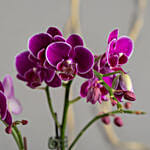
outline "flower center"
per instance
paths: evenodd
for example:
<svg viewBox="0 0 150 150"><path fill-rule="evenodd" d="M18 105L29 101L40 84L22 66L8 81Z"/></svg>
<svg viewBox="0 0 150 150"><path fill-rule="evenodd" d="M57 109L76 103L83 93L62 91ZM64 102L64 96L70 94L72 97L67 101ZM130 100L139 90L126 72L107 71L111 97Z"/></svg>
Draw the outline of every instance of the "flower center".
<svg viewBox="0 0 150 150"><path fill-rule="evenodd" d="M57 70L61 72L59 74L60 76L63 80L69 80L73 79L76 73L76 64L70 59L63 61L58 64L57 66Z"/></svg>

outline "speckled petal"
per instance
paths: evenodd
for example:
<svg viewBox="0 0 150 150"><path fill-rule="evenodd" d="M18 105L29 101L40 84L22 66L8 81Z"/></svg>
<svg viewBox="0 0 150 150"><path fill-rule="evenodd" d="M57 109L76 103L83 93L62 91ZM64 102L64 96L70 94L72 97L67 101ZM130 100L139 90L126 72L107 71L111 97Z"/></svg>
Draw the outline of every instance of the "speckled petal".
<svg viewBox="0 0 150 150"><path fill-rule="evenodd" d="M6 116L7 112L7 101L5 95L4 96L3 92L0 91L0 111L1 119L4 120Z"/></svg>
<svg viewBox="0 0 150 150"><path fill-rule="evenodd" d="M119 31L117 30L119 29L116 29L114 30L109 34L108 39L108 45L113 39L117 39Z"/></svg>
<svg viewBox="0 0 150 150"><path fill-rule="evenodd" d="M89 79L93 78L94 76L93 70L91 69L90 71L84 74L82 74L78 73L79 76L84 78Z"/></svg>
<svg viewBox="0 0 150 150"><path fill-rule="evenodd" d="M62 36L62 34L60 30L58 28L54 27L49 27L47 31L47 33L49 33L53 38L55 35L59 35Z"/></svg>
<svg viewBox="0 0 150 150"><path fill-rule="evenodd" d="M7 111L7 113L6 117L4 121L9 125L13 124L12 123L12 117L9 111Z"/></svg>
<svg viewBox="0 0 150 150"><path fill-rule="evenodd" d="M29 39L29 51L35 56L37 56L38 52L42 49L45 48L45 50L47 46L52 42L52 38L49 34L45 33L41 33L37 34L33 36Z"/></svg>
<svg viewBox="0 0 150 150"><path fill-rule="evenodd" d="M73 34L71 35L70 35L66 41L68 43L74 48L76 46L83 46L83 42L82 38L78 35L77 34Z"/></svg>
<svg viewBox="0 0 150 150"><path fill-rule="evenodd" d="M6 75L3 80L4 93L7 98L10 98L14 96L14 92L13 81L12 77L10 75Z"/></svg>
<svg viewBox="0 0 150 150"><path fill-rule="evenodd" d="M69 53L71 49L70 45L64 42L57 42L50 44L46 50L46 58L49 63L53 66L55 66L61 61L63 60L61 59L65 59L68 58Z"/></svg>
<svg viewBox="0 0 150 150"><path fill-rule="evenodd" d="M117 48L115 48L117 53L121 53L125 54L129 57L131 54L133 50L133 44L132 40L128 37L127 36L123 36L121 37L117 40L116 47Z"/></svg>
<svg viewBox="0 0 150 150"><path fill-rule="evenodd" d="M26 51L24 52L23 52L16 56L16 68L19 74L21 74L23 76L25 72L34 67L35 65L28 59L29 53L30 52Z"/></svg>
<svg viewBox="0 0 150 150"><path fill-rule="evenodd" d="M52 81L50 82L46 82L48 86L53 87L54 88L62 86L61 85L61 80L57 74L56 73Z"/></svg>
<svg viewBox="0 0 150 150"><path fill-rule="evenodd" d="M94 63L94 57L92 53L87 49L83 47L79 46L77 47L75 47L75 58L74 58L77 64L77 69L80 74L84 74L86 73L93 67Z"/></svg>
<svg viewBox="0 0 150 150"><path fill-rule="evenodd" d="M80 96L82 97L86 97L88 93L88 89L90 85L90 83L91 82L87 81L85 82L81 85L80 92Z"/></svg>

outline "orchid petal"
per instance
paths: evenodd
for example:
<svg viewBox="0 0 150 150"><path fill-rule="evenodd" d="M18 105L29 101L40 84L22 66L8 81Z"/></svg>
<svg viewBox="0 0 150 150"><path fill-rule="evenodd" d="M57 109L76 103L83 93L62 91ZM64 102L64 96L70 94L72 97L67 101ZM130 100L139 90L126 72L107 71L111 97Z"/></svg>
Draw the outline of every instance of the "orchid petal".
<svg viewBox="0 0 150 150"><path fill-rule="evenodd" d="M1 119L4 120L6 116L7 112L7 101L5 96L0 90L0 109Z"/></svg>
<svg viewBox="0 0 150 150"><path fill-rule="evenodd" d="M70 35L66 41L68 43L72 46L73 49L75 46L83 46L83 42L82 38L78 35L77 34L73 34L71 35Z"/></svg>
<svg viewBox="0 0 150 150"><path fill-rule="evenodd" d="M46 82L48 86L53 87L54 88L62 86L61 85L61 80L57 74L56 73L52 81L50 82Z"/></svg>
<svg viewBox="0 0 150 150"><path fill-rule="evenodd" d="M53 66L55 66L63 59L67 58L71 49L71 46L68 44L64 42L56 42L51 44L47 47L46 52L46 58L49 63Z"/></svg>
<svg viewBox="0 0 150 150"><path fill-rule="evenodd" d="M4 92L4 88L2 82L0 80L0 91L3 92Z"/></svg>
<svg viewBox="0 0 150 150"><path fill-rule="evenodd" d="M85 82L81 85L80 92L80 96L82 97L86 97L88 93L88 89L90 85L90 83L91 82L87 81Z"/></svg>
<svg viewBox="0 0 150 150"><path fill-rule="evenodd" d="M77 47L75 47L75 58L74 58L77 64L77 69L80 74L84 74L86 73L93 67L94 63L94 57L91 52L87 49L83 47L79 46Z"/></svg>
<svg viewBox="0 0 150 150"><path fill-rule="evenodd" d="M20 75L24 76L25 72L34 67L35 65L28 59L29 53L30 52L27 51L23 52L16 56L16 68L19 74L22 74Z"/></svg>
<svg viewBox="0 0 150 150"><path fill-rule="evenodd" d="M108 39L108 45L113 39L117 39L119 31L120 30L116 29L114 30L109 34Z"/></svg>
<svg viewBox="0 0 150 150"><path fill-rule="evenodd" d="M45 33L41 33L37 34L33 36L29 39L29 49L34 56L37 56L38 52L42 49L45 48L45 50L47 46L52 42L52 38L49 34Z"/></svg>
<svg viewBox="0 0 150 150"><path fill-rule="evenodd" d="M65 42L65 40L62 36L58 35L55 35L54 38L55 43L56 42L60 41Z"/></svg>
<svg viewBox="0 0 150 150"><path fill-rule="evenodd" d="M6 114L5 122L9 125L13 124L12 123L12 117L9 111L7 111L7 116Z"/></svg>
<svg viewBox="0 0 150 150"><path fill-rule="evenodd" d="M3 80L4 93L7 98L10 98L14 96L14 92L13 81L12 77L10 75L6 75Z"/></svg>
<svg viewBox="0 0 150 150"><path fill-rule="evenodd" d="M84 74L82 74L78 73L79 76L84 78L89 79L93 78L94 76L93 70L91 69L90 71Z"/></svg>
<svg viewBox="0 0 150 150"><path fill-rule="evenodd" d="M126 36L123 36L119 38L116 43L116 48L115 48L117 53L121 53L126 54L129 58L133 50L133 42L130 38Z"/></svg>
<svg viewBox="0 0 150 150"><path fill-rule="evenodd" d="M9 111L16 115L21 113L22 111L22 107L20 102L14 97L13 97L9 99L8 98L8 102L9 108L8 106Z"/></svg>
<svg viewBox="0 0 150 150"><path fill-rule="evenodd" d="M59 35L62 36L62 34L60 30L58 28L54 27L49 27L47 31L47 33L49 33L53 38L55 35Z"/></svg>

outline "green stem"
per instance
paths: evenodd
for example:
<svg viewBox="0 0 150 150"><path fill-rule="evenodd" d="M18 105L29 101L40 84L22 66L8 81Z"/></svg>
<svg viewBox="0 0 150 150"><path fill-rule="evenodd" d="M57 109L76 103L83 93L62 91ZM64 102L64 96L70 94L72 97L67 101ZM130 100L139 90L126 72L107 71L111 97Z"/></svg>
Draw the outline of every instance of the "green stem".
<svg viewBox="0 0 150 150"><path fill-rule="evenodd" d="M46 86L45 91L47 96L47 100L49 108L49 109L56 124L59 129L60 127L60 125L54 111L52 104L50 95L49 88L50 87Z"/></svg>
<svg viewBox="0 0 150 150"><path fill-rule="evenodd" d="M18 137L15 130L14 129L13 127L12 129L12 133L11 133L17 145L19 150L21 150L21 148Z"/></svg>
<svg viewBox="0 0 150 150"><path fill-rule="evenodd" d="M121 113L134 114L145 114L145 112L138 111L126 110L116 110L114 111L102 114L95 116L92 120L88 122L85 126L79 133L74 140L68 149L69 150L71 150L75 144L76 144L79 139L91 125L101 118L106 117L104 116L109 116L115 114Z"/></svg>
<svg viewBox="0 0 150 150"><path fill-rule="evenodd" d="M107 89L109 93L111 98L117 102L117 108L120 109L121 109L122 105L120 103L114 95L114 89L109 86L103 79L104 75L94 70L95 77L96 76L99 80L101 85L102 85ZM119 72L121 71L117 71L117 73ZM111 74L110 72L109 74ZM115 72L114 71L114 73L115 73Z"/></svg>
<svg viewBox="0 0 150 150"><path fill-rule="evenodd" d="M79 96L74 99L69 101L69 104L72 104L80 100L82 98Z"/></svg>
<svg viewBox="0 0 150 150"><path fill-rule="evenodd" d="M67 120L67 116L69 105L69 97L70 89L72 81L73 80L69 81L65 87L66 91L65 89L65 97L64 108L62 122L61 130L61 134L62 146L61 144L62 150L65 150L65 142L64 144L65 135Z"/></svg>
<svg viewBox="0 0 150 150"><path fill-rule="evenodd" d="M17 127L13 126L12 127L12 133L11 133L17 145L19 150L24 150L24 146L22 141L22 137L20 132ZM0 119L3 123L5 126L6 127L8 127L7 123L5 121L1 120L1 117Z"/></svg>
<svg viewBox="0 0 150 150"><path fill-rule="evenodd" d="M103 77L105 77L116 74L120 73L120 74L124 72L120 71L114 71L116 72L106 73L108 74L103 74Z"/></svg>
<svg viewBox="0 0 150 150"><path fill-rule="evenodd" d="M15 132L18 138L18 141L20 146L20 150L24 150L24 146L22 137L21 133L18 129L17 126L13 126L12 128Z"/></svg>
<svg viewBox="0 0 150 150"><path fill-rule="evenodd" d="M103 79L103 74L100 73L94 70L94 72L95 76L99 79L100 83L108 90L111 96L113 95L113 90Z"/></svg>

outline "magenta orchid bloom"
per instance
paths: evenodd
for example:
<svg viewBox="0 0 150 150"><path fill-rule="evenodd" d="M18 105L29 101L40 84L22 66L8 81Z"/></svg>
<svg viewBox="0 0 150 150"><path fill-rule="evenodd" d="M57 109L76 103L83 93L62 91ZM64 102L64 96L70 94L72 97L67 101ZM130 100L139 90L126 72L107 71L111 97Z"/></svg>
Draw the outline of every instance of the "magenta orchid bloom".
<svg viewBox="0 0 150 150"><path fill-rule="evenodd" d="M34 88L35 88L41 85L43 81L49 86L53 87L57 87L61 86L61 80L66 80L64 81L72 80L77 73L80 76L88 79L93 77L93 73L92 69L94 61L94 59L92 53L87 49L83 47L83 41L79 35L73 34L66 40L63 37L61 32L55 27L52 27L48 28L47 33L40 33L33 36L29 39L29 50L21 53L16 56L16 68L18 73L17 75L18 79L25 81L29 87Z"/></svg>
<svg viewBox="0 0 150 150"><path fill-rule="evenodd" d="M16 68L18 72L17 76L18 78L19 79L24 81L27 82L27 86L32 87L30 88L35 88L41 85L43 81L45 81L47 85L53 87L57 87L61 86L61 81L56 72L54 67L50 66L46 60L45 53L47 46L53 42L60 41L65 41L63 37L62 38L62 33L55 27L50 27L49 29L48 27L47 33L40 33L33 36L29 39L29 51L25 51L21 53L16 56Z"/></svg>
<svg viewBox="0 0 150 150"><path fill-rule="evenodd" d="M88 79L90 80L84 82L81 86L80 91L80 95L81 97L85 97L87 98L87 102L92 102L90 103L95 104L97 102L102 103L102 101L106 101L108 100L106 96L108 93L108 92L105 87L100 84L98 79L96 77L92 79ZM109 78L110 77L106 77L104 78L105 82L110 85L111 83L111 82Z"/></svg>
<svg viewBox="0 0 150 150"><path fill-rule="evenodd" d="M21 80L27 82L27 85L32 88L36 88L36 87L41 85L44 80L49 86L53 87L57 87L61 85L61 82L57 75L56 73L55 75L55 71L41 67L40 67L36 64L32 62L29 58L30 54L28 51L25 51L16 56L16 68L18 72L17 77Z"/></svg>
<svg viewBox="0 0 150 150"><path fill-rule="evenodd" d="M122 36L118 38L118 31L119 33L118 29L113 30L109 35L108 38L108 46L106 54L107 56L107 60L108 64L112 67L115 67L120 66L126 63L127 63L127 62L133 51L133 42L130 38L126 36Z"/></svg>
<svg viewBox="0 0 150 150"><path fill-rule="evenodd" d="M4 78L3 82L0 82L0 111L1 119L5 121L8 125L11 125L12 123L12 118L11 113L16 115L21 113L22 111L22 107L20 103L16 98L14 94L13 80L12 79L10 75L6 75Z"/></svg>
<svg viewBox="0 0 150 150"><path fill-rule="evenodd" d="M55 42L49 45L46 50L46 58L49 64L55 68L56 68L57 72L59 72L59 76L62 80L69 81L67 80L72 80L75 76L77 74L82 77L87 78L92 78L93 76L93 71L91 70L93 66L94 60L94 58L92 54L88 49L83 47L83 41L79 35L73 34L71 35L70 35L66 41L67 42Z"/></svg>

